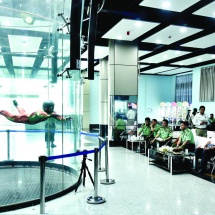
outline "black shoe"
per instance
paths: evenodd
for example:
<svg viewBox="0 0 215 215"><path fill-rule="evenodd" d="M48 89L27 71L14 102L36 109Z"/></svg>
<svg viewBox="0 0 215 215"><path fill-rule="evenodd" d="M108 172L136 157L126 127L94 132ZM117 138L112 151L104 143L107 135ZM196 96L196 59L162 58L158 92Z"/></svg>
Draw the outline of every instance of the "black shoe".
<svg viewBox="0 0 215 215"><path fill-rule="evenodd" d="M18 102L15 100L13 100L13 103L16 108L18 106Z"/></svg>
<svg viewBox="0 0 215 215"><path fill-rule="evenodd" d="M57 147L54 143L53 145L52 143L51 148L53 148Z"/></svg>

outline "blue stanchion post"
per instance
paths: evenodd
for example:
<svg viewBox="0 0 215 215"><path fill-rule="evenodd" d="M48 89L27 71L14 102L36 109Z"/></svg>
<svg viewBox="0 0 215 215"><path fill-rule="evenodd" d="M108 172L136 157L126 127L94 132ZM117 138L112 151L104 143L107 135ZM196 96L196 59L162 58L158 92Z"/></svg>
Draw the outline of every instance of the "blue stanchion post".
<svg viewBox="0 0 215 215"><path fill-rule="evenodd" d="M8 130L10 129L6 130L7 134L7 159L9 162L10 158L10 130Z"/></svg>
<svg viewBox="0 0 215 215"><path fill-rule="evenodd" d="M87 203L92 204L100 204L105 202L106 200L102 197L98 196L98 148L95 148L94 151L94 195L93 197L91 196L87 198Z"/></svg>
<svg viewBox="0 0 215 215"><path fill-rule="evenodd" d="M115 182L115 180L113 179L109 179L109 170L108 155L108 143L107 145L108 140L106 138L105 151L105 161L106 175L106 179L103 179L99 181L101 182L99 183L108 185L110 184L114 184Z"/></svg>
<svg viewBox="0 0 215 215"><path fill-rule="evenodd" d="M40 214L45 214L45 164L47 160L47 157L45 156L41 156L39 157L40 167Z"/></svg>

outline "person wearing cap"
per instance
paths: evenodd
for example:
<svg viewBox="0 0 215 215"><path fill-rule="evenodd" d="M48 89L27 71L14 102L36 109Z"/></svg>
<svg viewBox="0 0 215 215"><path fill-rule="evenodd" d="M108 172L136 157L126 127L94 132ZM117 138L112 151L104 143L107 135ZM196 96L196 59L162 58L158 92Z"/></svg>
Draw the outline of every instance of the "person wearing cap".
<svg viewBox="0 0 215 215"><path fill-rule="evenodd" d="M19 106L17 101L15 99L13 102L14 105L17 109L19 113L19 115L15 114L13 114L5 110L0 110L0 115L2 115L6 117L9 120L16 123L20 123L29 124L31 125L36 124L40 122L45 121L50 118L53 118L59 121L67 120L71 120L71 117L65 118L58 114L54 112L54 103L51 101L47 101L43 103L43 110L39 110L34 112L30 114L27 113L23 108Z"/></svg>
<svg viewBox="0 0 215 215"><path fill-rule="evenodd" d="M196 114L193 120L193 124L195 125L196 136L207 137L207 131L206 127L207 129L208 120L208 116L209 115L205 114L205 106L200 106L199 111L200 112Z"/></svg>

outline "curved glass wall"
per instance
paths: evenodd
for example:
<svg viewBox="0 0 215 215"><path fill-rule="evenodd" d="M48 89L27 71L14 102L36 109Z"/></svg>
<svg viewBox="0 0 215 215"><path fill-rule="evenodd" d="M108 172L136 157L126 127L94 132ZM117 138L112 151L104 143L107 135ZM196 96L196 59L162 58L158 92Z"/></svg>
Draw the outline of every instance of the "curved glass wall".
<svg viewBox="0 0 215 215"><path fill-rule="evenodd" d="M38 157L42 155L48 156L66 154L76 152L79 147L80 138L79 137L81 127L80 102L80 71L70 71L71 79L64 76L57 78L57 73L61 72L69 63L69 48L70 43L68 29L58 30L64 23L63 19L57 13L64 13L64 17L70 17L70 13L71 1L63 0L2 0L0 3L0 110L6 110L16 115L19 114L13 103L13 99L30 114L38 110L42 110L42 106L44 102L50 100L54 102L54 111L58 114L63 116L72 118L72 120L62 121L58 121L52 118L34 125L30 125L21 123L15 123L6 119L4 116L0 115L0 136L1 142L0 161L8 160L21 161L38 161ZM50 161L76 168L77 159L67 158ZM64 180L62 176L62 185Z"/></svg>

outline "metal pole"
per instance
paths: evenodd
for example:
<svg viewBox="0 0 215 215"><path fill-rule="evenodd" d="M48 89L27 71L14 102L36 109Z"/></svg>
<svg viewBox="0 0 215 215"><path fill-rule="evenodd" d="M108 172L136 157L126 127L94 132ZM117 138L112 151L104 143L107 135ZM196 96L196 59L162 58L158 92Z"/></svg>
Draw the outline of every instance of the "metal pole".
<svg viewBox="0 0 215 215"><path fill-rule="evenodd" d="M100 149L99 155L99 159L98 168L98 172L102 172L105 171L105 168L101 168L101 151ZM101 146L103 141L105 141L103 138L99 137L99 149Z"/></svg>
<svg viewBox="0 0 215 215"><path fill-rule="evenodd" d="M105 202L106 200L102 197L98 196L98 148L94 148L95 152L94 153L94 197L91 197L93 196L87 198L87 203L92 204L100 204Z"/></svg>
<svg viewBox="0 0 215 215"><path fill-rule="evenodd" d="M40 165L40 214L45 214L45 162L47 161L47 157L45 156L41 156L39 157Z"/></svg>
<svg viewBox="0 0 215 215"><path fill-rule="evenodd" d="M100 180L101 185L102 184L107 184L105 185L110 184L114 184L115 182L115 180L113 179L109 179L109 170L108 155L108 145L106 140L105 149L105 161L106 175L106 179L104 179Z"/></svg>
<svg viewBox="0 0 215 215"><path fill-rule="evenodd" d="M10 130L8 130L10 129L6 130L7 134L7 160L10 160Z"/></svg>

